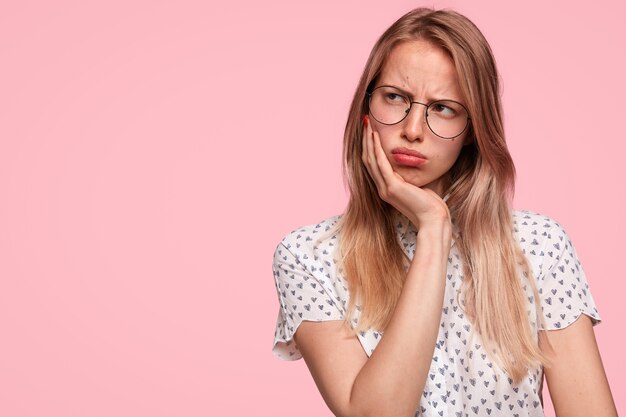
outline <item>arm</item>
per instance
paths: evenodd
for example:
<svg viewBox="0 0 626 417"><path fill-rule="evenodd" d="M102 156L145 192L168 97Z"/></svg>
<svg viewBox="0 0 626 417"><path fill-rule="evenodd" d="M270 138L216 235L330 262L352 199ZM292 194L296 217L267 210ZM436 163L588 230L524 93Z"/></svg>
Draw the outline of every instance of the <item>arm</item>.
<svg viewBox="0 0 626 417"><path fill-rule="evenodd" d="M353 416L413 416L419 404L431 362L439 326L445 286L445 274L450 245L449 223L436 224L432 223L427 227L423 227L418 234L415 254L400 298L385 333L369 360L356 336L352 336L339 322L303 322L294 336L296 342L322 396L333 413L340 417Z"/></svg>
<svg viewBox="0 0 626 417"><path fill-rule="evenodd" d="M445 276L451 240L451 225L447 206L434 191L417 187L404 181L400 175L393 171L383 151L378 134L368 125L363 135L363 161L376 185L380 196L409 218L418 228L416 251L396 307L382 338L369 360L361 347L359 341L337 322L317 323L303 323L294 336L304 359L327 405L338 416L380 417L413 416L418 406L429 370L440 323L445 285Z"/></svg>
<svg viewBox="0 0 626 417"><path fill-rule="evenodd" d="M545 331L544 333L554 350L553 366L544 368L544 372L557 417L598 416L618 416L599 353L591 322L587 315L582 314L574 323L562 330Z"/></svg>

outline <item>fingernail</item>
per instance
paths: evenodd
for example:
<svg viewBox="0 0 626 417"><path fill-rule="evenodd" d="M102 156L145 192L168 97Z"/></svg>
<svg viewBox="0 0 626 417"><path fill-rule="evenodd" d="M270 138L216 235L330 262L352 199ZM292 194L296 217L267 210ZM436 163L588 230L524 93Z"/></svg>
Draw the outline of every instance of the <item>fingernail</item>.
<svg viewBox="0 0 626 417"><path fill-rule="evenodd" d="M369 123L368 117L367 115L363 115L363 119L362 117L363 123L364 123L367 128Z"/></svg>

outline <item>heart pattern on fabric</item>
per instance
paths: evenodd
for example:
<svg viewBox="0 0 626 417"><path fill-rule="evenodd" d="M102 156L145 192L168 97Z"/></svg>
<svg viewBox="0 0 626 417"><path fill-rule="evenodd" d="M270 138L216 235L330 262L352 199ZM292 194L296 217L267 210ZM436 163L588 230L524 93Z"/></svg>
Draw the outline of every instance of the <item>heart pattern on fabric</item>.
<svg viewBox="0 0 626 417"><path fill-rule="evenodd" d="M462 307L461 285L463 281L463 269L459 253L453 240L448 261L444 301L439 331L429 372L416 416L476 416L493 415L544 416L541 401L542 368L530 370L524 379L516 384L492 361ZM349 300L347 285L337 260L340 235L338 228L340 216L333 216L317 224L305 226L295 230L284 237L275 250L273 268L275 283L280 306L276 324L273 353L282 360L295 360L302 357L292 337L302 321L344 320ZM595 326L601 320L590 290L585 274L572 243L562 226L550 217L529 211L513 211L514 233L524 254L528 259L537 284L539 299L545 327L540 328L536 315L534 294L520 270L520 278L527 296L529 321L534 331L566 328L582 314L588 315ZM400 221L397 225L398 244L411 260L414 255L417 232L412 224ZM356 334L367 356L371 355L384 335L382 331L372 329ZM355 313L349 320L354 327L358 322L362 307L357 305Z"/></svg>

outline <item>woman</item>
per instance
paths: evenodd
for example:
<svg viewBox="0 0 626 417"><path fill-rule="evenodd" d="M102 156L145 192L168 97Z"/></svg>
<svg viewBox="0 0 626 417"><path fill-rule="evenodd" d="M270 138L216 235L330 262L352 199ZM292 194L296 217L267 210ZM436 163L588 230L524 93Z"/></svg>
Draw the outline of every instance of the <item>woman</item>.
<svg viewBox="0 0 626 417"><path fill-rule="evenodd" d="M293 231L276 247L274 272L280 305L273 352L283 360L303 357L328 407L336 416L437 416L498 415L543 416L541 392L544 372L557 415L605 416L617 415L591 327L601 320L571 242L562 227L551 218L527 211L511 211L510 204L514 182L514 167L504 139L497 72L490 47L478 29L465 17L455 12L415 9L396 21L379 39L371 53L352 102L344 138L344 166L351 197L345 213Z"/></svg>

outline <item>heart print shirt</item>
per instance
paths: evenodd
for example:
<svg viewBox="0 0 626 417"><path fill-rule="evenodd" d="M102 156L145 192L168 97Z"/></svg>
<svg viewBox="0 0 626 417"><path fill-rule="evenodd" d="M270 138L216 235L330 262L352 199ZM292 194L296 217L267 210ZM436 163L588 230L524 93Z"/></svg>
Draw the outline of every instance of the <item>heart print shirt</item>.
<svg viewBox="0 0 626 417"><path fill-rule="evenodd" d="M457 297L463 278L463 270L459 254L453 238L447 265L446 285L439 332L424 390L415 416L434 417L497 416L544 417L541 394L543 376L543 367L532 369L519 383L515 383L489 358L478 333L472 331L472 324L464 313ZM274 252L273 270L279 305L272 353L282 360L294 360L302 358L293 336L302 321L342 320L345 316L349 300L347 284L338 266L338 251L341 234L337 227L340 216L333 216L318 223L296 229L283 238ZM528 314L536 339L538 330L554 330L566 328L582 314L588 315L594 325L600 322L600 317L572 242L560 224L549 217L528 211L513 211L514 233L529 263L536 281L545 328L538 324L532 287L522 284L528 299ZM397 240L410 260L415 255L416 231L411 222L399 220L397 226ZM357 333L358 339L367 355L371 356L384 333L375 329ZM350 323L358 323L361 308L358 304Z"/></svg>

